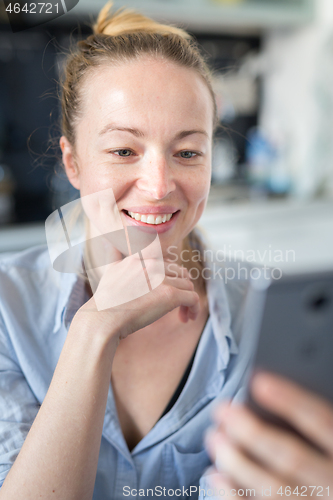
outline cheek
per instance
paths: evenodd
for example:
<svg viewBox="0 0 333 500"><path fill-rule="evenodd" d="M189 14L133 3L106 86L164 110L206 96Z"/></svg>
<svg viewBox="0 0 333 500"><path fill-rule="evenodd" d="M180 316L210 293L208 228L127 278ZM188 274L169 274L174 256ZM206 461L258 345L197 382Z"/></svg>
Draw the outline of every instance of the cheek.
<svg viewBox="0 0 333 500"><path fill-rule="evenodd" d="M208 173L205 171L203 175L196 175L190 176L190 180L187 180L185 187L187 193L187 197L190 202L194 205L199 206L205 203L209 193L210 185L211 181L210 172Z"/></svg>
<svg viewBox="0 0 333 500"><path fill-rule="evenodd" d="M98 191L89 195L81 197L83 210L94 228L97 229L100 234L107 234L107 233L122 229L122 223L117 206L113 190L109 188L104 190Z"/></svg>
<svg viewBox="0 0 333 500"><path fill-rule="evenodd" d="M195 225L198 222L202 215L204 211L206 204L207 196L206 196L198 203L194 212L193 221Z"/></svg>
<svg viewBox="0 0 333 500"><path fill-rule="evenodd" d="M126 188L127 190L128 182L123 174L112 172L108 164L104 165L99 162L90 160L89 163L82 164L80 171L80 188L81 196L87 195L112 188L116 200L120 197Z"/></svg>

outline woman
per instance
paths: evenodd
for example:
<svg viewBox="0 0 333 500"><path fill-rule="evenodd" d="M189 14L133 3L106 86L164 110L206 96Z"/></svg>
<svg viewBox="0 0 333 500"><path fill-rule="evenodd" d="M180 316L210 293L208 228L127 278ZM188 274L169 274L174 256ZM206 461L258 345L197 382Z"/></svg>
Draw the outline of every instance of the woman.
<svg viewBox="0 0 333 500"><path fill-rule="evenodd" d="M165 281L150 292L118 307L98 308L88 280L76 274L59 274L51 268L47 248L35 248L1 262L0 288L1 438L0 500L48 498L101 500L140 496L197 498L200 478L210 462L203 441L213 403L220 399L236 398L242 381L242 366L235 367L239 318L247 282L239 280L225 286L221 278L204 281L202 271L198 280L189 280L190 274L182 265L182 250L189 250L192 257L199 242L193 230L204 209L210 186L212 136L216 122L216 108L208 71L195 46L183 30L158 24L142 16L127 11L111 16L107 5L101 12L91 37L80 43L66 65L62 99L63 133L60 142L65 170L70 181L80 191L82 202L99 193L112 192L124 227L146 229L153 222L160 241L165 267ZM106 295L115 289L122 293L135 285L126 257L121 263L121 282L115 278L112 266L100 270L96 294ZM98 256L85 253L83 262L99 266ZM145 263L148 273L155 264L148 259ZM187 267L198 266L193 257ZM93 234L93 221L86 230Z"/></svg>

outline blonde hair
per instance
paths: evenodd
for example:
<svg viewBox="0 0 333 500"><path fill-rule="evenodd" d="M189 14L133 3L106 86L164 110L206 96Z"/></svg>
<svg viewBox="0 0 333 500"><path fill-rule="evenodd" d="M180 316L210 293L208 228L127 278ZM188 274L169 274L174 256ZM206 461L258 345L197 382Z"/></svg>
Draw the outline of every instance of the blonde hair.
<svg viewBox="0 0 333 500"><path fill-rule="evenodd" d="M110 63L115 64L136 59L143 55L163 58L181 66L194 70L202 77L212 97L214 130L218 123L216 102L211 80L211 73L193 38L184 29L159 23L130 9L120 9L112 14L112 2L108 2L101 10L93 27L93 34L86 39L77 43L76 49L68 56L65 68L61 94L62 116L62 132L75 150L75 127L80 115L82 107L82 87L86 77L92 69ZM189 249L191 238L187 237L184 242L184 248ZM196 268L200 263L196 262Z"/></svg>
<svg viewBox="0 0 333 500"><path fill-rule="evenodd" d="M73 147L75 143L75 125L80 114L81 106L81 89L84 79L91 69L110 62L114 64L135 59L145 54L166 59L184 67L195 70L203 78L212 97L214 113L214 129L218 123L216 101L211 82L211 74L200 52L196 43L189 34L182 29L172 26L162 24L131 10L123 8L112 14L112 2L108 2L101 11L93 28L93 33L85 40L78 42L75 50L69 55L64 71L61 96L62 114L62 131Z"/></svg>
<svg viewBox="0 0 333 500"><path fill-rule="evenodd" d="M96 22L93 26L93 30L95 34L103 34L111 36L117 36L140 32L156 34L158 33L163 35L174 34L190 40L191 36L184 30L170 25L165 25L157 22L137 12L130 9L121 8L115 13L111 15L112 2L108 2L101 10L99 14Z"/></svg>

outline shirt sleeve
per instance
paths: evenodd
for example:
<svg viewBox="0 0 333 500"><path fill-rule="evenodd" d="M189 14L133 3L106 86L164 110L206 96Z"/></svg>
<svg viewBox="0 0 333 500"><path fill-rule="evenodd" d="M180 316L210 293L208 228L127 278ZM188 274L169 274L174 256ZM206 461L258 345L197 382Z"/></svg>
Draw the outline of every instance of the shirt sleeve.
<svg viewBox="0 0 333 500"><path fill-rule="evenodd" d="M0 487L1 487L10 469L18 455L34 420L39 410L40 406L29 385L20 367L3 321L0 315Z"/></svg>

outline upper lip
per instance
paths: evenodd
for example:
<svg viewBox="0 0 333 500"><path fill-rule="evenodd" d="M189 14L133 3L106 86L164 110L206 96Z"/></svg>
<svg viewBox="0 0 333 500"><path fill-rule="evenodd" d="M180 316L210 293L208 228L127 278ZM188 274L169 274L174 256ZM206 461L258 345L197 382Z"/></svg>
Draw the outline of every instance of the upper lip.
<svg viewBox="0 0 333 500"><path fill-rule="evenodd" d="M139 207L130 207L123 210L130 212L142 214L172 214L179 210L175 207L171 206L163 206L159 207L153 206L155 207L149 206L143 206Z"/></svg>

